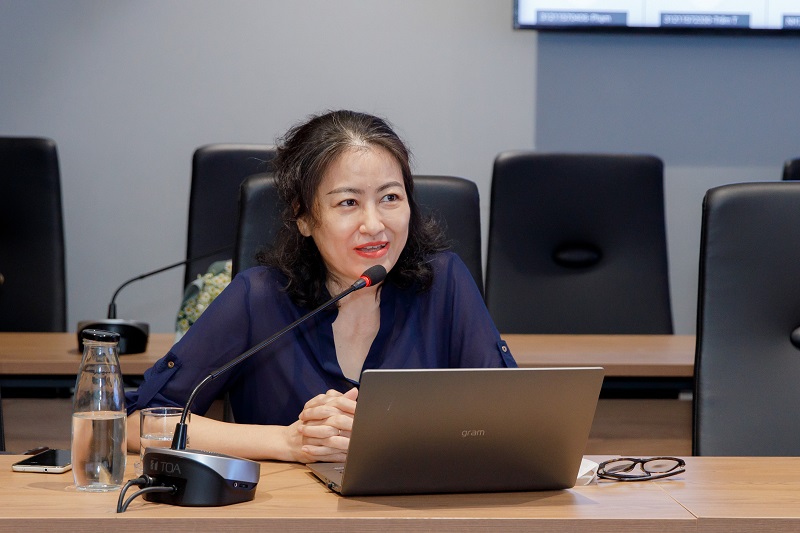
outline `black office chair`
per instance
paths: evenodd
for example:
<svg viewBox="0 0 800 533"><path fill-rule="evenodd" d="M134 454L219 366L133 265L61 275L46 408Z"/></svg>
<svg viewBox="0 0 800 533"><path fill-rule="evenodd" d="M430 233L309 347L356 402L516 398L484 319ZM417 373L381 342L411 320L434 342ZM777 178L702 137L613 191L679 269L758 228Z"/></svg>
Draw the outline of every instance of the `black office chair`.
<svg viewBox="0 0 800 533"><path fill-rule="evenodd" d="M486 303L497 327L504 333L577 334L669 334L673 332L669 290L663 188L663 164L659 158L643 155L551 154L529 152L504 152L496 158L493 171L486 284Z"/></svg>
<svg viewBox="0 0 800 533"><path fill-rule="evenodd" d="M443 176L414 176L415 196L422 211L433 214L444 224L446 237L450 243L453 251L457 253L467 265L482 292L482 283L479 198L477 186L472 182L462 178ZM281 224L281 212L284 205L277 192L273 175L267 173L250 176L242 183L240 196L238 228L233 264L234 274L257 264L256 255L261 248L272 243Z"/></svg>
<svg viewBox="0 0 800 533"><path fill-rule="evenodd" d="M238 219L232 269L234 275L239 272L258 265L256 258L258 253L272 244L280 228L282 221L282 213L284 204L278 193L273 174L269 173L261 173L246 178L242 183L240 189Z"/></svg>
<svg viewBox="0 0 800 533"><path fill-rule="evenodd" d="M205 274L212 262L232 258L236 238L239 186L246 177L259 172L271 171L270 161L275 157L275 147L271 145L249 144L212 144L197 148L193 157L191 190L190 194L186 259L193 259L218 250L217 254L188 262L185 270L184 287L195 280L197 276Z"/></svg>
<svg viewBox="0 0 800 533"><path fill-rule="evenodd" d="M782 180L786 181L795 180L800 180L800 158L796 158L785 161L783 169Z"/></svg>
<svg viewBox="0 0 800 533"><path fill-rule="evenodd" d="M457 254L467 266L482 295L484 291L481 246L481 223L479 191L475 183L461 177L429 175L414 175L415 198L424 213L432 214L442 225L451 250Z"/></svg>
<svg viewBox="0 0 800 533"><path fill-rule="evenodd" d="M693 451L694 455L757 456L800 456L800 419L793 409L800 401L800 322L800 182L763 182L728 185L708 190L704 202L701 238L694 405Z"/></svg>
<svg viewBox="0 0 800 533"><path fill-rule="evenodd" d="M0 331L43 332L58 332L66 330L66 296L65 257L59 163L55 141L43 138L0 137ZM5 450L5 438L2 413L2 405L0 401L0 451Z"/></svg>
<svg viewBox="0 0 800 533"><path fill-rule="evenodd" d="M66 331L66 299L65 254L59 165L56 144L51 139L0 137L0 331L41 332Z"/></svg>

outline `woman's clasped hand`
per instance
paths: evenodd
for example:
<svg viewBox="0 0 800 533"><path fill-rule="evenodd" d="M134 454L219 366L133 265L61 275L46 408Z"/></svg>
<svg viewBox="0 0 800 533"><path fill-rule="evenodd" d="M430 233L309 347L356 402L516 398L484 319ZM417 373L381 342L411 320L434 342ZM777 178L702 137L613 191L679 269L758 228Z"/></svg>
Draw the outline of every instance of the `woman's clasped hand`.
<svg viewBox="0 0 800 533"><path fill-rule="evenodd" d="M329 390L324 394L317 395L306 403L296 426L297 431L301 436L301 447L302 457L297 458L301 462L313 462L317 461L332 462L345 462L355 413L358 388L353 388L343 394L335 390Z"/></svg>

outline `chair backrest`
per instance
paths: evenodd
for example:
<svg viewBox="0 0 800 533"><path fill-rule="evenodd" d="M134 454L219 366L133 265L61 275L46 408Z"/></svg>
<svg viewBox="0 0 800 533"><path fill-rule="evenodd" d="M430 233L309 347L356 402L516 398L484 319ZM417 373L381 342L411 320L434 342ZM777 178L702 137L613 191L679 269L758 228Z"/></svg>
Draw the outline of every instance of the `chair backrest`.
<svg viewBox="0 0 800 533"><path fill-rule="evenodd" d="M197 148L193 156L191 190L190 194L186 256L187 260L198 257L223 248L229 248L211 256L191 261L185 266L184 287L206 272L212 262L232 258L236 238L239 188L244 178L253 174L271 170L270 161L275 157L275 147L271 145L253 144L212 144Z"/></svg>
<svg viewBox="0 0 800 533"><path fill-rule="evenodd" d="M486 282L486 303L497 327L505 333L580 334L668 334L673 332L669 291L663 187L663 163L657 157L642 155L579 154L549 154L530 152L505 152L496 157L493 172Z"/></svg>
<svg viewBox="0 0 800 533"><path fill-rule="evenodd" d="M258 265L256 258L257 253L272 244L282 224L282 213L284 204L278 193L274 176L270 173L261 173L246 178L242 183L240 189L237 229L232 269L234 275L251 267Z"/></svg>
<svg viewBox="0 0 800 533"><path fill-rule="evenodd" d="M445 176L414 176L415 196L422 210L432 213L443 222L447 239L451 242L452 250L459 254L470 270L478 285L482 291L482 280L479 199L477 186L467 179ZM259 249L272 243L280 227L283 204L276 191L274 177L267 173L246 178L241 187L237 238L232 271L236 273L257 264L255 257Z"/></svg>
<svg viewBox="0 0 800 533"><path fill-rule="evenodd" d="M459 256L469 269L479 289L483 295L483 274L481 248L480 200L477 186L474 182L460 177L428 175L414 175L415 198L423 212L432 214L443 226L451 250Z"/></svg>
<svg viewBox="0 0 800 533"><path fill-rule="evenodd" d="M783 169L782 180L786 181L795 180L800 180L800 158L796 158L785 161Z"/></svg>
<svg viewBox="0 0 800 533"><path fill-rule="evenodd" d="M37 138L0 137L0 331L66 331L66 300L65 257L60 176L56 143L49 139Z"/></svg>
<svg viewBox="0 0 800 533"><path fill-rule="evenodd" d="M708 190L704 203L701 238L695 379L693 449L695 455L746 455L785 456L800 455L800 419L792 408L800 403L800 247L800 183L777 181L728 185Z"/></svg>

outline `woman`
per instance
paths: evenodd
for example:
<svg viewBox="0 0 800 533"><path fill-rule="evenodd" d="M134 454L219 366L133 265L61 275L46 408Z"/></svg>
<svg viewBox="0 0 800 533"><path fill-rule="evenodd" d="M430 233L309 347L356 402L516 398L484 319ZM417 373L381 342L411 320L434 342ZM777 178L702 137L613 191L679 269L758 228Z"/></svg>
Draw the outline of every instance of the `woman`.
<svg viewBox="0 0 800 533"><path fill-rule="evenodd" d="M335 111L314 117L288 131L273 163L281 196L287 205L282 229L272 250L258 257L262 265L239 274L173 348L147 372L140 389L128 395L128 448L139 451L138 409L155 405L183 406L192 390L205 376L349 287L369 267L380 264L389 272L384 282L351 294L304 323L234 369L209 383L194 400L189 435L191 447L216 451L242 457L305 462L345 460L362 370L373 368L495 367L517 366L493 324L470 273L457 256L443 250L441 233L433 221L424 221L414 200L408 149L385 121L370 115L348 111ZM201 417L215 398L228 391L236 425Z"/></svg>

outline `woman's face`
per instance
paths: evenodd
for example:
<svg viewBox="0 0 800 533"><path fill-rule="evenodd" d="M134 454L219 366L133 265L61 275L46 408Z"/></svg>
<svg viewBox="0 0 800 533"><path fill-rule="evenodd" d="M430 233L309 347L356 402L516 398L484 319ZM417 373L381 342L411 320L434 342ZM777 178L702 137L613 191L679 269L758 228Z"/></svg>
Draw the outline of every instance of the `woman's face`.
<svg viewBox="0 0 800 533"><path fill-rule="evenodd" d="M307 215L298 220L298 228L303 235L314 239L329 272L328 287L338 292L349 286L370 266L381 264L389 271L395 265L407 241L410 216L410 210L400 165L386 149L378 146L351 147L331 163L323 176L314 201L316 220Z"/></svg>

